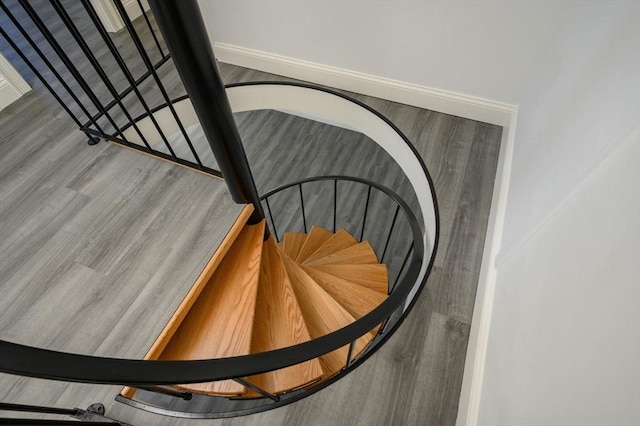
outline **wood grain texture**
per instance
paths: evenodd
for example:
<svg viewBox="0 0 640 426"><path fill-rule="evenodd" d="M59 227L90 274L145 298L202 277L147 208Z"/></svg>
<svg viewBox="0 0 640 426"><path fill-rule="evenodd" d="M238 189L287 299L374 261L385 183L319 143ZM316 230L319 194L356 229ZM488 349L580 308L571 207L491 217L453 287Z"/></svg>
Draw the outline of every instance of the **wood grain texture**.
<svg viewBox="0 0 640 426"><path fill-rule="evenodd" d="M297 233L291 232L289 233L285 233L283 241L282 241L284 253L293 258L297 257L297 256L301 249L304 244L306 237L306 233Z"/></svg>
<svg viewBox="0 0 640 426"><path fill-rule="evenodd" d="M292 260L285 255L283 259L283 263L289 276L309 332L312 338L317 338L337 330L355 321L354 317L324 290ZM320 357L320 361L325 377L329 377L335 374L345 367L348 354L348 345ZM357 340L354 350L358 353L371 341L365 336Z"/></svg>
<svg viewBox="0 0 640 426"><path fill-rule="evenodd" d="M310 336L288 276L283 264L282 257L272 235L264 244L262 255L260 279L251 347L251 353L264 352L302 343L310 340ZM273 393L279 393L289 391L319 380L322 376L322 370L317 359L272 372L248 378L261 388Z"/></svg>
<svg viewBox="0 0 640 426"><path fill-rule="evenodd" d="M376 254L368 241L365 241L336 252L330 255L308 262L303 262L304 265L313 266L327 265L329 264L338 265L361 264L375 264L379 263Z"/></svg>
<svg viewBox="0 0 640 426"><path fill-rule="evenodd" d="M331 296L342 306L357 320L375 308L386 299L386 295L355 283L340 278L313 268L302 265L302 269Z"/></svg>
<svg viewBox="0 0 640 426"><path fill-rule="evenodd" d="M309 264L324 257L335 253L346 248L358 244L357 240L348 232L344 229L341 228L323 244L307 258L305 259L305 263Z"/></svg>
<svg viewBox="0 0 640 426"><path fill-rule="evenodd" d="M253 205L246 205L229 231L197 279L176 310L171 318L145 356L145 360L156 360L164 350L180 325L198 298L202 291L209 282L213 274L229 250L244 227L247 221L254 209ZM136 393L134 388L125 387L120 394L130 399Z"/></svg>
<svg viewBox="0 0 640 426"><path fill-rule="evenodd" d="M372 290L386 295L388 290L387 266L383 264L343 265L339 264L338 265L330 264L332 265L309 266L310 269L316 269L322 272L327 273L351 282L355 283Z"/></svg>
<svg viewBox="0 0 640 426"><path fill-rule="evenodd" d="M332 233L325 229L317 226L313 226L305 239L304 243L295 259L291 257L299 263L302 263L321 246L329 239L334 235Z"/></svg>
<svg viewBox="0 0 640 426"><path fill-rule="evenodd" d="M264 221L256 225L245 225L226 255L197 299L165 348L158 358L164 360L181 360L219 358L250 354L253 328L264 231ZM185 389L217 394L240 395L245 388L235 382L230 380L215 382L179 386Z"/></svg>

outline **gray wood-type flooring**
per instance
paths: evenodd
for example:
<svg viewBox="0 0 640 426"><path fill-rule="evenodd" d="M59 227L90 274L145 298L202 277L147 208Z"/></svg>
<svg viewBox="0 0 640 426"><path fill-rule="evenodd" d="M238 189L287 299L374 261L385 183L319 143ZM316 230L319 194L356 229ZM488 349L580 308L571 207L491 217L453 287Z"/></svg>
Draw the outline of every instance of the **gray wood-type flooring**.
<svg viewBox="0 0 640 426"><path fill-rule="evenodd" d="M34 90L0 113L0 338L60 350L119 357L142 357L240 210L230 201L223 181L106 143L88 147L84 137L38 83ZM207 424L220 425L454 425L456 416L467 342L489 211L502 128L357 94L350 95L378 110L398 126L414 144L434 178L440 210L441 228L439 251L425 291L403 325L380 350L355 371L333 385L297 403L256 415L220 420L184 420L150 414L113 401L120 387L76 384L0 375L0 401L83 408L94 402L105 403L108 415L135 425ZM323 174L351 174L383 183L415 205L401 172L374 143L357 133L275 111L254 111L235 115L260 193L294 179ZM288 79L220 63L225 82ZM344 186L342 225L357 232L360 223L349 223L350 211L363 204L364 192ZM321 190L308 187L308 213L323 221ZM174 70L165 77L179 94L180 85ZM373 204L372 224L388 216ZM299 227L294 210L284 226ZM366 229L365 238L376 238L375 225Z"/></svg>

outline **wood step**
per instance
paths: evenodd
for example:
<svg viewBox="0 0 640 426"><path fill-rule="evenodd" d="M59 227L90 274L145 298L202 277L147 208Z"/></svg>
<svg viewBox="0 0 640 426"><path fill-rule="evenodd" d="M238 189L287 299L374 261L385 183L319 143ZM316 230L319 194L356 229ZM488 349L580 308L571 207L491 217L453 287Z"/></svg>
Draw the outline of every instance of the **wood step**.
<svg viewBox="0 0 640 426"><path fill-rule="evenodd" d="M307 236L305 233L287 232L284 236L282 244L283 244L283 251L290 257L294 259L296 258L302 247Z"/></svg>
<svg viewBox="0 0 640 426"><path fill-rule="evenodd" d="M317 338L339 329L355 321L354 317L334 299L299 266L285 254L282 261L289 277L311 337ZM349 344L334 351L320 357L320 362L325 377L333 376L346 366ZM357 340L355 346L355 353L360 353L371 340L371 335L365 335Z"/></svg>
<svg viewBox="0 0 640 426"><path fill-rule="evenodd" d="M388 291L388 275L386 265L382 264L366 264L362 265L329 265L309 266L309 268L313 268L318 270L357 284L386 295Z"/></svg>
<svg viewBox="0 0 640 426"><path fill-rule="evenodd" d="M368 241L364 241L362 242L311 262L303 262L304 265L315 266L330 264L338 265L353 264L377 264L379 263L375 252Z"/></svg>
<svg viewBox="0 0 640 426"><path fill-rule="evenodd" d="M251 353L264 352L303 343L311 339L293 289L283 263L281 254L272 234L263 246L258 293L251 349ZM303 363L267 373L249 377L249 380L261 388L275 394L290 391L320 380L323 374L320 364L317 358ZM247 396L260 396L250 394Z"/></svg>
<svg viewBox="0 0 640 426"><path fill-rule="evenodd" d="M335 234L321 227L313 226L311 230L308 234L302 247L300 251L295 259L298 264L303 262L321 246ZM289 256L293 259L295 258Z"/></svg>
<svg viewBox="0 0 640 426"><path fill-rule="evenodd" d="M159 358L163 360L186 360L220 358L250 354L251 345L265 224L264 220L256 225L246 225L207 284ZM178 387L192 391L221 395L238 396L244 393L244 387L233 381L227 380L198 384L179 385Z"/></svg>
<svg viewBox="0 0 640 426"><path fill-rule="evenodd" d="M311 267L302 266L302 269L312 278L357 320L374 309L387 298L387 295L370 289L361 285L345 280Z"/></svg>
<svg viewBox="0 0 640 426"><path fill-rule="evenodd" d="M324 257L357 244L357 240L348 232L341 228L330 238L312 254L305 260L308 264Z"/></svg>

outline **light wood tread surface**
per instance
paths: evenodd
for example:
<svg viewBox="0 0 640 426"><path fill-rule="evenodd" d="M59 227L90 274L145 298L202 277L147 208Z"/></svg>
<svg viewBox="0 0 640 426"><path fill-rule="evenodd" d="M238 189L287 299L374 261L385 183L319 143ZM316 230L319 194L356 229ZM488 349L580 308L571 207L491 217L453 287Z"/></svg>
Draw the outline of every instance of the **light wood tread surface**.
<svg viewBox="0 0 640 426"><path fill-rule="evenodd" d="M284 239L282 243L284 253L290 257L295 259L298 255L303 245L307 235L303 233L291 232L289 233L285 233Z"/></svg>
<svg viewBox="0 0 640 426"><path fill-rule="evenodd" d="M307 235L303 245L300 251L296 257L290 256L291 258L296 260L298 263L302 263L328 240L334 235L331 232L321 227L313 226L311 230Z"/></svg>
<svg viewBox="0 0 640 426"><path fill-rule="evenodd" d="M368 241L364 241L313 261L302 262L304 265L315 266L330 264L339 265L367 264L378 264L378 259L373 249Z"/></svg>
<svg viewBox="0 0 640 426"><path fill-rule="evenodd" d="M357 240L348 232L341 228L313 253L306 259L306 263L310 263L344 249L357 244Z"/></svg>
<svg viewBox="0 0 640 426"><path fill-rule="evenodd" d="M256 225L246 225L215 272L195 303L159 358L169 360L183 360L219 358L250 354L258 285L264 228L264 221ZM241 395L245 388L234 381L220 381L200 384L181 386L185 388L210 393Z"/></svg>
<svg viewBox="0 0 640 426"><path fill-rule="evenodd" d="M280 250L276 245L274 237L270 236L264 245L263 249L252 343L251 348L252 353L264 352L302 343L310 340L310 336L298 302L282 261L282 255ZM289 391L319 380L322 376L322 371L318 360L314 359L306 362L272 372L250 377L249 380L261 388L273 393L277 393Z"/></svg>

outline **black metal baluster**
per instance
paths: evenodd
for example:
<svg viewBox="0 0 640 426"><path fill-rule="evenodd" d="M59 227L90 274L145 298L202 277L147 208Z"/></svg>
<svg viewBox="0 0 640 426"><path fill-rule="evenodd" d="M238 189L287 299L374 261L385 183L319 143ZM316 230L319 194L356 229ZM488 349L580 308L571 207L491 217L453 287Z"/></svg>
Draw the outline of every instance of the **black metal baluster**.
<svg viewBox="0 0 640 426"><path fill-rule="evenodd" d="M274 395L259 387L246 379L242 378L235 378L231 379L242 385L276 402L280 401L280 397Z"/></svg>
<svg viewBox="0 0 640 426"><path fill-rule="evenodd" d="M162 58L164 59L165 55L161 47L158 39L153 28L144 8L142 3L141 0L137 0L138 5L140 9L141 13L144 18L153 38Z"/></svg>
<svg viewBox="0 0 640 426"><path fill-rule="evenodd" d="M154 79L163 97L187 143L196 161L201 168L202 164L189 138L165 89L162 84L161 80L151 62L148 55L127 14L121 0L114 0L114 4L118 10L129 33L149 72L151 72Z"/></svg>
<svg viewBox="0 0 640 426"><path fill-rule="evenodd" d="M303 220L304 232L307 233L307 227L305 211L303 194L302 189L302 184L298 184L301 205L302 215Z"/></svg>
<svg viewBox="0 0 640 426"><path fill-rule="evenodd" d="M4 3L0 2L0 7L5 13L24 38L45 64L87 117L96 127L101 133L105 134L98 124L93 119L91 114L56 69L25 29L20 24ZM68 113L78 121L79 128L84 126L70 110L66 104L59 98L55 92L42 75L2 28L0 28L4 37L12 47L20 56L39 79L62 105Z"/></svg>
<svg viewBox="0 0 640 426"><path fill-rule="evenodd" d="M334 235L336 232L337 210L337 179L334 179L334 201L333 205L334 209L333 214L333 229Z"/></svg>
<svg viewBox="0 0 640 426"><path fill-rule="evenodd" d="M363 239L363 235L365 227L368 210L370 197L372 187L373 186L369 185L367 195L365 206L365 210L364 213L362 226L361 230L360 241L364 240Z"/></svg>
<svg viewBox="0 0 640 426"><path fill-rule="evenodd" d="M71 60L66 54L53 35L46 27L44 23L26 0L18 0L21 5L35 24L61 60L87 95L98 111L102 113L125 142L128 142L115 122L105 109L100 101L80 73ZM91 123L97 126L97 122Z"/></svg>
<svg viewBox="0 0 640 426"><path fill-rule="evenodd" d="M396 221L399 211L400 207L401 206L397 205L395 212L389 232L387 238L386 242L384 247L382 256L379 263L383 263L387 250L390 240Z"/></svg>
<svg viewBox="0 0 640 426"><path fill-rule="evenodd" d="M401 267L395 280L393 285L389 290L389 294L391 294L395 288L396 285L399 279L403 272L408 260L409 256L413 249L414 245L414 241L413 240L405 256Z"/></svg>
<svg viewBox="0 0 640 426"><path fill-rule="evenodd" d="M118 105L137 133L149 151L152 151L152 149L119 97L119 95L88 45L83 38L78 29L60 2L60 0L49 0L58 15L62 20L66 27L89 61L99 76L109 92L115 99Z"/></svg>
<svg viewBox="0 0 640 426"><path fill-rule="evenodd" d="M280 240L278 236L275 223L273 218L272 213L268 199L268 198L269 197L265 198L265 201L267 208L270 220L271 220L273 231L273 235L274 233L277 242L280 242Z"/></svg>
<svg viewBox="0 0 640 426"><path fill-rule="evenodd" d="M349 367L352 362L352 358L356 341L352 341L349 346L347 357L346 367Z"/></svg>
<svg viewBox="0 0 640 426"><path fill-rule="evenodd" d="M90 18L96 27L103 40L106 44L109 50L118 64L125 77L145 110L164 143L174 159L177 159L165 135L144 98L142 94L137 87L140 82L135 80L130 70L120 53L103 26L89 0L82 0L82 3ZM127 95L119 94L121 100ZM143 136L144 145L148 145L146 140Z"/></svg>

